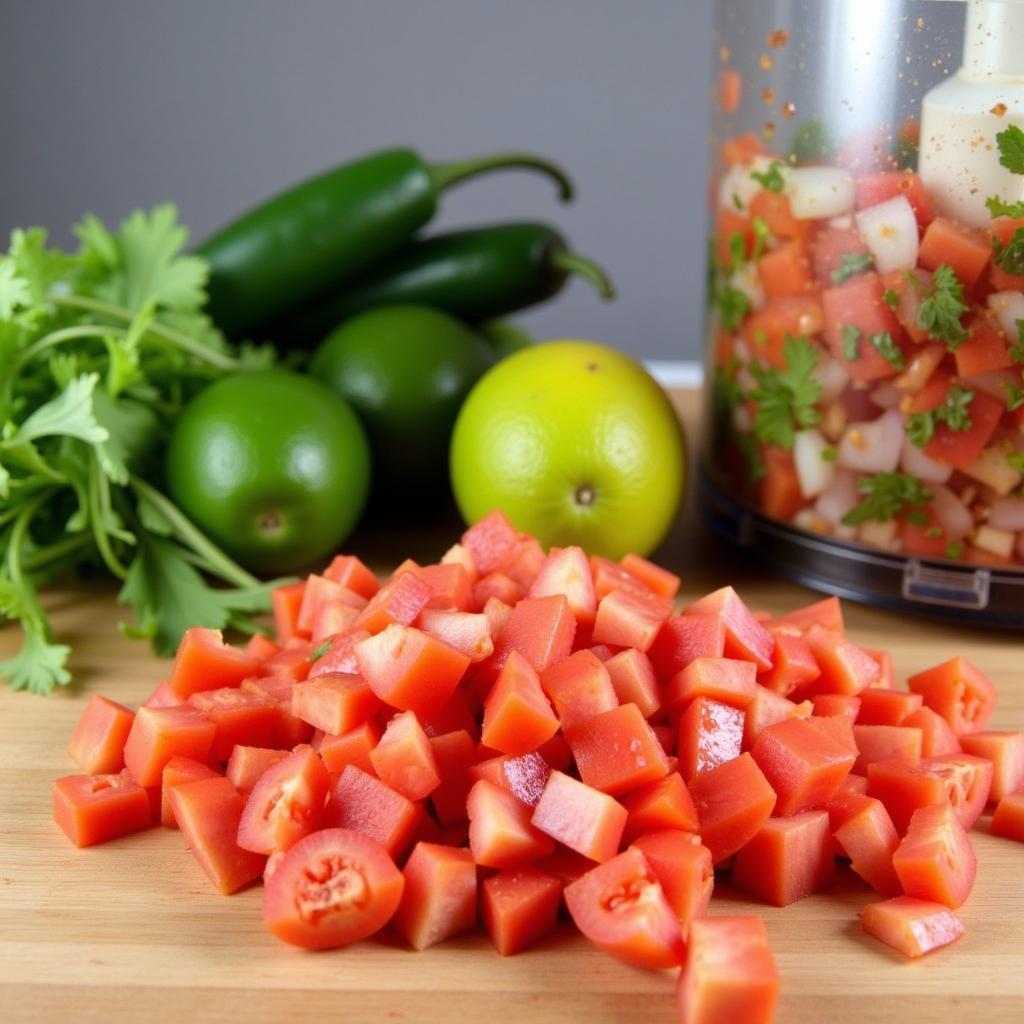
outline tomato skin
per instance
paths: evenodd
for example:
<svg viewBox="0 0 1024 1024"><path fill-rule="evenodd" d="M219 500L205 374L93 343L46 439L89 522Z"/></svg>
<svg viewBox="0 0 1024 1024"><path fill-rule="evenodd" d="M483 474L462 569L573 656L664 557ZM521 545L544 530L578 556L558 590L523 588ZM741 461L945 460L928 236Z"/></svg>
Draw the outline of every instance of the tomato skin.
<svg viewBox="0 0 1024 1024"><path fill-rule="evenodd" d="M498 953L504 956L513 955L535 944L555 929L564 885L560 879L537 868L521 868L501 871L485 879L482 884L482 913L484 925Z"/></svg>
<svg viewBox="0 0 1024 1024"><path fill-rule="evenodd" d="M964 902L973 887L976 871L976 858L968 836L949 802L919 808L914 812L905 837L893 855L893 866L907 896L938 902L955 910Z"/></svg>
<svg viewBox="0 0 1024 1024"><path fill-rule="evenodd" d="M93 845L148 828L152 825L150 801L145 789L140 786L125 772L107 774L68 776L54 781L51 787L54 820L71 841L80 848Z"/></svg>
<svg viewBox="0 0 1024 1024"><path fill-rule="evenodd" d="M904 896L899 896L882 902L869 904L862 910L862 924L864 931L908 957L915 958L956 941L963 934L964 926L948 909L940 904Z"/></svg>
<svg viewBox="0 0 1024 1024"><path fill-rule="evenodd" d="M626 851L599 865L565 888L565 901L570 914L583 935L600 948L628 964L649 969L660 969L675 966L682 962L685 948L679 923L643 853L634 846Z"/></svg>
<svg viewBox="0 0 1024 1024"><path fill-rule="evenodd" d="M376 933L392 918L400 905L405 883L403 876L382 846L370 837L348 829L328 828L305 837L289 850L268 879L264 897L264 920L268 930L285 942L310 949L325 949L345 946Z"/></svg>
<svg viewBox="0 0 1024 1024"><path fill-rule="evenodd" d="M392 858L398 859L408 846L423 815L422 808L351 763L344 770L335 785L324 813L323 822L325 826L342 828L362 833L378 842Z"/></svg>
<svg viewBox="0 0 1024 1024"><path fill-rule="evenodd" d="M404 884L401 902L393 918L393 924L414 949L421 950L472 929L476 923L477 909L477 869L469 850L424 842L420 842L414 848L403 869Z"/></svg>
<svg viewBox="0 0 1024 1024"><path fill-rule="evenodd" d="M170 791L177 785L199 780L218 777L218 773L207 765L185 757L175 756L170 759L164 767L160 789L160 822L167 828L178 828L170 800Z"/></svg>
<svg viewBox="0 0 1024 1024"><path fill-rule="evenodd" d="M957 657L932 668L909 677L907 684L910 690L921 695L925 705L943 717L957 735L983 730L995 709L997 696L995 688L988 678L963 657Z"/></svg>
<svg viewBox="0 0 1024 1024"><path fill-rule="evenodd" d="M125 765L132 777L142 786L155 786L160 783L163 767L172 756L181 755L203 762L208 760L214 740L216 728L213 722L194 707L184 705L164 708L139 708L124 748Z"/></svg>
<svg viewBox="0 0 1024 1024"><path fill-rule="evenodd" d="M533 812L531 823L542 832L571 849L595 861L604 861L615 856L628 818L627 810L613 798L559 771L553 771Z"/></svg>
<svg viewBox="0 0 1024 1024"><path fill-rule="evenodd" d="M677 992L680 1024L773 1024L779 989L779 978L769 946L765 926L760 917L707 917L694 921L691 927L686 961L679 977Z"/></svg>
<svg viewBox="0 0 1024 1024"><path fill-rule="evenodd" d="M182 700L199 691L239 685L243 679L258 674L260 663L256 658L224 643L220 630L205 629L197 627L186 631L179 646L171 675L167 681L169 689Z"/></svg>
<svg viewBox="0 0 1024 1024"><path fill-rule="evenodd" d="M68 745L68 755L85 774L115 774L124 767L123 750L134 719L134 712L124 706L99 695L93 695L87 704L73 732Z"/></svg>
<svg viewBox="0 0 1024 1024"><path fill-rule="evenodd" d="M300 746L292 753L269 768L255 785L247 801L239 824L238 841L241 847L256 853L269 854L277 850L287 851L299 840L321 826L330 780L328 773L316 751L311 746Z"/></svg>

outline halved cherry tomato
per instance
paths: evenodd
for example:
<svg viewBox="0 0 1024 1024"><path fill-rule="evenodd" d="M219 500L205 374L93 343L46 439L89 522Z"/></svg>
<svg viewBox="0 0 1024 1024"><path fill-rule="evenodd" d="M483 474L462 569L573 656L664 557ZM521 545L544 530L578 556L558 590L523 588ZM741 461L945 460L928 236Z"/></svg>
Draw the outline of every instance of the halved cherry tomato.
<svg viewBox="0 0 1024 1024"><path fill-rule="evenodd" d="M238 831L238 843L242 848L267 855L277 850L288 850L299 840L321 826L330 780L328 773L316 751L311 746L299 746L293 753L270 767L255 785L245 805Z"/></svg>
<svg viewBox="0 0 1024 1024"><path fill-rule="evenodd" d="M1008 731L990 731L966 734L961 737L960 743L966 753L989 760L993 765L993 776L989 799L997 802L1006 795L1024 787L1024 733Z"/></svg>
<svg viewBox="0 0 1024 1024"><path fill-rule="evenodd" d="M812 810L782 818L769 818L755 835L736 855L731 876L732 882L743 890L775 906L786 906L823 888L834 876L835 866L832 850L829 816L825 810Z"/></svg>
<svg viewBox="0 0 1024 1024"><path fill-rule="evenodd" d="M163 768L160 790L161 799L160 806L160 821L166 828L178 828L170 801L170 791L176 785L205 779L218 777L218 773L207 765L186 757L176 756L171 758Z"/></svg>
<svg viewBox="0 0 1024 1024"><path fill-rule="evenodd" d="M683 779L678 772L673 772L626 795L621 801L629 815L622 838L623 843L627 844L645 833L672 830L695 833L700 829L697 813Z"/></svg>
<svg viewBox="0 0 1024 1024"><path fill-rule="evenodd" d="M398 859L408 846L424 813L421 807L353 764L348 764L335 785L324 813L324 824L359 832L379 842L391 857Z"/></svg>
<svg viewBox="0 0 1024 1024"><path fill-rule="evenodd" d="M335 948L348 945L376 933L393 917L400 904L405 880L381 844L366 835L344 828L328 828L305 837L289 850L268 879L264 899L264 918L267 928L279 938L294 945L316 949Z"/></svg>
<svg viewBox="0 0 1024 1024"><path fill-rule="evenodd" d="M132 777L142 786L155 786L159 784L164 765L176 754L204 762L208 760L214 739L216 727L202 712L188 705L162 708L140 708L136 715L124 748L125 765Z"/></svg>
<svg viewBox="0 0 1024 1024"><path fill-rule="evenodd" d="M73 732L68 745L68 754L83 772L90 774L115 774L124 767L123 749L134 719L134 712L124 706L99 695L93 695L87 704Z"/></svg>
<svg viewBox="0 0 1024 1024"><path fill-rule="evenodd" d="M432 744L413 712L405 712L394 716L388 724L378 744L370 753L370 762L382 782L411 800L421 800L434 791L440 783L441 779Z"/></svg>
<svg viewBox="0 0 1024 1024"><path fill-rule="evenodd" d="M957 735L978 731L984 728L993 713L996 703L996 690L988 678L963 657L957 657L908 678L907 683L910 690L921 695L925 705L943 717Z"/></svg>
<svg viewBox="0 0 1024 1024"><path fill-rule="evenodd" d="M167 681L169 689L182 700L196 692L239 685L243 679L258 673L260 663L258 659L241 650L224 643L220 630L194 628L186 631L179 645L171 675Z"/></svg>
<svg viewBox="0 0 1024 1024"><path fill-rule="evenodd" d="M54 821L77 847L84 847L100 843L148 828L152 825L150 800L145 789L138 785L126 771L109 774L68 776L54 781L51 786Z"/></svg>
<svg viewBox="0 0 1024 1024"><path fill-rule="evenodd" d="M760 918L735 916L696 919L691 926L686 961L678 980L677 995L680 1024L772 1024L779 991L779 979L763 922Z"/></svg>
<svg viewBox="0 0 1024 1024"><path fill-rule="evenodd" d="M510 792L484 779L480 779L471 788L467 800L469 823L469 840L474 860L477 864L497 868L519 867L544 857L555 849L551 839L531 823L532 809L520 801Z"/></svg>
<svg viewBox="0 0 1024 1024"><path fill-rule="evenodd" d="M485 702L481 739L485 745L507 754L520 755L535 750L558 731L559 723L543 690L537 673L529 661L513 649L504 664Z"/></svg>
<svg viewBox="0 0 1024 1024"><path fill-rule="evenodd" d="M908 957L918 957L956 941L963 933L964 929L960 920L941 904L905 896L897 897L865 906L861 918L864 931Z"/></svg>
<svg viewBox="0 0 1024 1024"><path fill-rule="evenodd" d="M892 864L892 857L901 840L885 807L878 799L851 792L842 792L835 795L828 806L832 831L842 850L851 861L851 868L882 896L898 895L902 890Z"/></svg>
<svg viewBox="0 0 1024 1024"><path fill-rule="evenodd" d="M243 745L239 744L234 747L228 760L225 775L244 797L248 797L257 782L271 767L289 755L290 751L286 750ZM164 786L166 787L166 768Z"/></svg>
<svg viewBox="0 0 1024 1024"><path fill-rule="evenodd" d="M682 962L685 948L679 923L643 853L635 846L599 865L565 888L565 901L570 914L583 935L604 951L631 965L651 969L672 967Z"/></svg>
<svg viewBox="0 0 1024 1024"><path fill-rule="evenodd" d="M484 880L482 886L482 913L484 925L497 951L504 956L516 954L538 942L555 929L562 893L563 883L559 878L536 868L521 868L501 871Z"/></svg>
<svg viewBox="0 0 1024 1024"><path fill-rule="evenodd" d="M403 869L404 885L401 902L391 922L415 949L422 950L473 928L476 922L477 910L477 869L470 851L421 841L414 848Z"/></svg>
<svg viewBox="0 0 1024 1024"><path fill-rule="evenodd" d="M614 855L618 849L628 816L626 809L612 797L559 771L553 771L533 812L531 823L542 832L578 853L597 861L605 861Z"/></svg>
<svg viewBox="0 0 1024 1024"><path fill-rule="evenodd" d="M955 910L964 902L973 887L976 871L976 858L969 839L952 806L946 802L917 809L913 814L905 837L893 855L893 865L906 896L938 902Z"/></svg>
<svg viewBox="0 0 1024 1024"><path fill-rule="evenodd" d="M704 916L710 901L714 885L714 872L710 851L700 843L700 837L687 831L663 830L650 832L637 838L633 846L641 851L662 888L665 898L675 914L685 938L694 919Z"/></svg>

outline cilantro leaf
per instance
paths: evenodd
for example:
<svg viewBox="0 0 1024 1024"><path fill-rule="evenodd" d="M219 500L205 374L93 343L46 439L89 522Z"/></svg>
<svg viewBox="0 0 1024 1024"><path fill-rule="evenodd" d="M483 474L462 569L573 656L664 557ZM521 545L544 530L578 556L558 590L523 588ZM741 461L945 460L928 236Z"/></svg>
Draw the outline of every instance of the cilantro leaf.
<svg viewBox="0 0 1024 1024"><path fill-rule="evenodd" d="M1024 405L1024 387L1014 384L1009 380L1003 380L1002 385L1006 393L1006 406L1008 411L1014 411Z"/></svg>
<svg viewBox="0 0 1024 1024"><path fill-rule="evenodd" d="M905 358L903 352L896 344L890 332L885 331L869 336L869 340L879 354L896 369L902 371L905 367Z"/></svg>
<svg viewBox="0 0 1024 1024"><path fill-rule="evenodd" d="M12 689L23 690L42 695L50 693L56 685L65 686L72 680L65 666L70 652L69 646L51 643L39 628L26 628L22 647L16 655L9 659L0 662L0 677L6 677Z"/></svg>
<svg viewBox="0 0 1024 1024"><path fill-rule="evenodd" d="M935 431L935 415L931 412L919 412L908 415L905 424L905 432L912 443L919 448L924 448L934 435Z"/></svg>
<svg viewBox="0 0 1024 1024"><path fill-rule="evenodd" d="M843 324L841 328L842 346L843 356L846 361L853 362L859 359L860 355L860 343L861 331L856 327L849 324Z"/></svg>
<svg viewBox="0 0 1024 1024"><path fill-rule="evenodd" d="M28 288L30 305L44 304L52 287L67 275L74 265L74 259L59 250L46 249L47 233L43 228L33 228L28 230L15 229L11 234L10 257Z"/></svg>
<svg viewBox="0 0 1024 1024"><path fill-rule="evenodd" d="M782 162L777 160L771 163L767 171L761 172L755 170L750 172L750 177L768 191L777 194L782 192L785 186L785 181L782 171Z"/></svg>
<svg viewBox="0 0 1024 1024"><path fill-rule="evenodd" d="M747 241L746 237L742 232L736 231L730 237L728 243L728 247L730 255L730 264L733 269L742 269L746 264L746 247Z"/></svg>
<svg viewBox="0 0 1024 1024"><path fill-rule="evenodd" d="M887 289L883 294L882 299L885 304L890 308L894 310L897 309L900 303L900 296L894 289Z"/></svg>
<svg viewBox="0 0 1024 1024"><path fill-rule="evenodd" d="M947 544L945 551L945 557L953 560L958 559L962 556L964 548L960 542L952 541Z"/></svg>
<svg viewBox="0 0 1024 1024"><path fill-rule="evenodd" d="M771 233L771 229L768 223L762 217L755 217L752 222L752 227L754 234L754 243L750 258L752 262L757 262L762 256L766 239Z"/></svg>
<svg viewBox="0 0 1024 1024"><path fill-rule="evenodd" d="M10 319L18 308L26 306L31 302L31 290L29 284L18 272L15 262L9 257L0 257L0 320Z"/></svg>
<svg viewBox="0 0 1024 1024"><path fill-rule="evenodd" d="M750 308L750 302L748 296L738 288L726 283L720 288L716 288L713 297L713 302L718 313L721 329L727 332L735 331L742 322Z"/></svg>
<svg viewBox="0 0 1024 1024"><path fill-rule="evenodd" d="M818 359L817 348L806 338L787 335L783 348L784 369L766 368L754 363L750 363L750 371L760 385L749 396L758 404L755 419L755 432L762 442L776 445L788 450L793 447L795 430L811 426L820 421L820 414L815 406L821 394L821 386L813 375Z"/></svg>
<svg viewBox="0 0 1024 1024"><path fill-rule="evenodd" d="M969 414L970 405L976 394L972 391L955 385L950 389L943 404L933 411L937 420L943 422L953 431L963 431L971 429L972 425Z"/></svg>
<svg viewBox="0 0 1024 1024"><path fill-rule="evenodd" d="M1017 228L1009 241L1004 245L998 238L993 237L992 242L994 263L1008 274L1017 275L1024 274L1024 228Z"/></svg>
<svg viewBox="0 0 1024 1024"><path fill-rule="evenodd" d="M960 319L969 308L963 301L963 286L950 266L942 264L934 271L931 291L921 302L917 316L917 325L934 339L946 342L948 348L952 352L969 337ZM913 275L909 275L919 287L920 281Z"/></svg>
<svg viewBox="0 0 1024 1024"><path fill-rule="evenodd" d="M858 480L858 491L866 497L842 518L843 525L857 526L869 521L885 522L900 514L909 506L911 511L933 500L934 495L926 489L919 479L908 474L896 471L884 471Z"/></svg>
<svg viewBox="0 0 1024 1024"><path fill-rule="evenodd" d="M843 284L852 277L869 270L873 264L873 256L869 253L844 253L841 257L839 266L831 273L831 280L836 284Z"/></svg>
<svg viewBox="0 0 1024 1024"><path fill-rule="evenodd" d="M993 218L1003 217L1018 218L1024 217L1024 201L1007 202L998 197L993 197L986 198L986 204Z"/></svg>
<svg viewBox="0 0 1024 1024"><path fill-rule="evenodd" d="M1000 156L999 162L1004 167L1016 174L1024 174L1024 132L1016 125L1012 124L995 136Z"/></svg>
<svg viewBox="0 0 1024 1024"><path fill-rule="evenodd" d="M96 420L93 410L93 393L99 378L96 373L82 375L72 380L56 398L39 407L12 433L0 443L0 447L10 448L48 436L62 436L73 437L91 444L97 444L108 440L109 434Z"/></svg>

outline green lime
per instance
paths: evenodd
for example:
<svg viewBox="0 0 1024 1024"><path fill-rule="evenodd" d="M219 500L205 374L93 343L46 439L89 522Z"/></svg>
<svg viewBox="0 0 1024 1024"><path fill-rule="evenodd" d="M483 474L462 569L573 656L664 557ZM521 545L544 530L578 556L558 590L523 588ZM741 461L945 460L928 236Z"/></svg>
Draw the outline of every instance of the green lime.
<svg viewBox="0 0 1024 1024"><path fill-rule="evenodd" d="M449 494L447 459L452 428L466 394L494 361L494 355L479 336L461 322L433 308L408 305L375 308L346 321L326 338L314 355L310 372L350 402L367 431L374 459L374 503L378 511L417 518L447 502Z"/></svg>
<svg viewBox="0 0 1024 1024"><path fill-rule="evenodd" d="M300 569L333 553L359 520L371 482L369 448L359 421L346 403L317 380L282 370L268 370L223 378L205 389L188 405L173 427L166 458L167 481L171 497L206 534L242 564L256 572L279 573Z"/></svg>
<svg viewBox="0 0 1024 1024"><path fill-rule="evenodd" d="M661 542L678 512L685 475L685 447L680 425L667 395L641 366L615 349L587 341L559 341L532 346L505 359L482 378L466 400L456 424L451 445L451 474L456 501L466 522L473 522L499 507L518 528L534 534L547 546L577 544L591 552L617 558L630 551L647 555Z"/></svg>

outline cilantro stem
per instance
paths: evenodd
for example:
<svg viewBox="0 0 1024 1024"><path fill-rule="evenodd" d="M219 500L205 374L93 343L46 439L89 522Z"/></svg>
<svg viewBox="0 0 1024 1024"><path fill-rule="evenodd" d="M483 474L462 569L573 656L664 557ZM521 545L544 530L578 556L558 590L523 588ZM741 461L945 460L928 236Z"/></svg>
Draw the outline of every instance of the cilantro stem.
<svg viewBox="0 0 1024 1024"><path fill-rule="evenodd" d="M213 572L226 582L242 588L259 587L261 582L242 568L203 534L170 499L137 476L132 475L129 480L130 485L137 495L147 501L168 520L179 540L207 561Z"/></svg>
<svg viewBox="0 0 1024 1024"><path fill-rule="evenodd" d="M232 370L239 369L241 365L238 360L208 347L189 336L166 326L155 320L148 324L146 331L162 338L201 360L222 370ZM55 304L93 312L103 316L129 323L135 319L135 315L124 308L81 296L52 294L48 297Z"/></svg>
<svg viewBox="0 0 1024 1024"><path fill-rule="evenodd" d="M24 578L22 568L22 548L31 522L41 506L51 497L51 490L47 489L26 502L15 519L11 530L6 557L7 570L10 581L26 595L26 612L21 615L26 632L32 629L43 633L46 628L46 620L32 584Z"/></svg>
<svg viewBox="0 0 1024 1024"><path fill-rule="evenodd" d="M109 334L124 334L123 329L105 327L98 325L81 325L73 327L62 328L45 335L22 352L14 366L12 373L12 378L38 354L43 351L67 341L94 338L100 339Z"/></svg>
<svg viewBox="0 0 1024 1024"><path fill-rule="evenodd" d="M47 567L52 563L73 554L90 545L91 539L86 533L68 537L60 541L42 548L38 548L23 560L22 566L26 571L34 572Z"/></svg>
<svg viewBox="0 0 1024 1024"><path fill-rule="evenodd" d="M102 473L97 459L94 455L90 461L88 490L91 509L90 519L93 535L102 560L113 575L122 580L126 578L128 570L119 560L113 550L104 522L109 516L109 502L105 502L101 486Z"/></svg>

